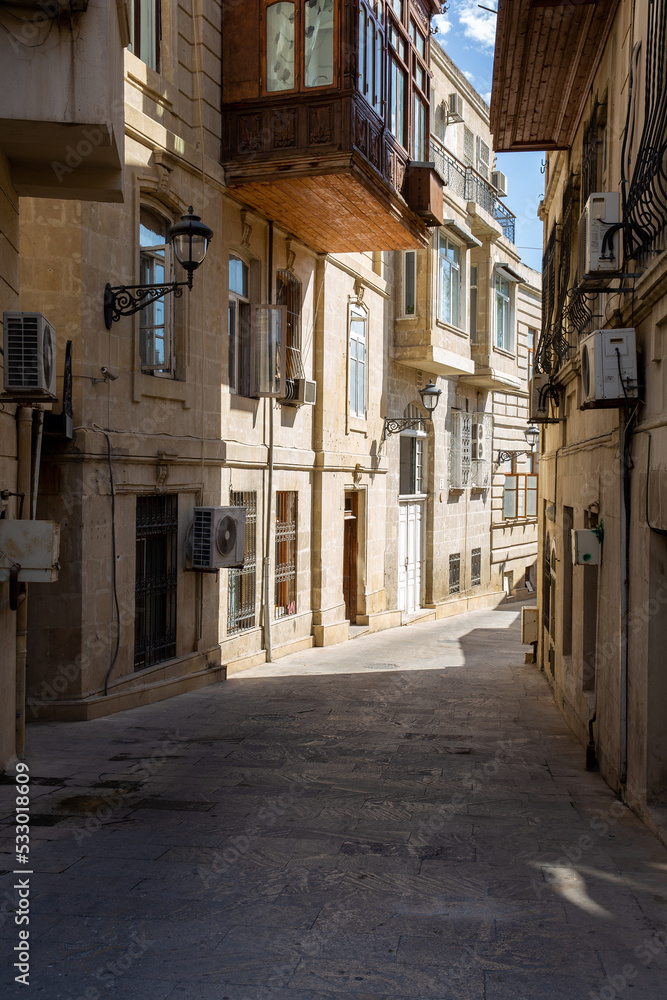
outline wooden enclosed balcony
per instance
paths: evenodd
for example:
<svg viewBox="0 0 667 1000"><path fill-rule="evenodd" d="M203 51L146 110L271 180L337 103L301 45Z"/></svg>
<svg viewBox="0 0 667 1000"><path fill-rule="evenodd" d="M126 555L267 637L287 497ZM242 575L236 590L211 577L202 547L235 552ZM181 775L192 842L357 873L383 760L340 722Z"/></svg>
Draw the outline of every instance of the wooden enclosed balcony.
<svg viewBox="0 0 667 1000"><path fill-rule="evenodd" d="M583 103L589 91L618 6L618 0L499 0L498 10L490 122L496 152L568 149L572 143Z"/></svg>
<svg viewBox="0 0 667 1000"><path fill-rule="evenodd" d="M435 0L300 0L293 2L245 0L240 4L223 4L223 163L230 193L321 253L417 248L428 245L431 227L442 222L442 181L429 162L430 16L441 9Z"/></svg>

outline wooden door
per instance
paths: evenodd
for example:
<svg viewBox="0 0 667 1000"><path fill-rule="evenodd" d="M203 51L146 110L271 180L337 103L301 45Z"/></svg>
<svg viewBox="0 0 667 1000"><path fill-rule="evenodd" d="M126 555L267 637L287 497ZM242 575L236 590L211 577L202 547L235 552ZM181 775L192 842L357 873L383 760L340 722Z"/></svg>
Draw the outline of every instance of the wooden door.
<svg viewBox="0 0 667 1000"><path fill-rule="evenodd" d="M352 623L356 623L357 607L357 557L358 535L357 529L358 521L358 497L356 491L350 491L345 494L344 530L343 573L343 592L346 618Z"/></svg>

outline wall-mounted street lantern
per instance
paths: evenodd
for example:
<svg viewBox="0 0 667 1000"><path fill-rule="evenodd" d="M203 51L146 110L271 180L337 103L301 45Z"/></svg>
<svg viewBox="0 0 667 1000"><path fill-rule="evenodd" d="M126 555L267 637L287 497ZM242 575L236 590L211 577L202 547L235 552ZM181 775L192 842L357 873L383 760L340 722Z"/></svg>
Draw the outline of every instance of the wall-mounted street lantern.
<svg viewBox="0 0 667 1000"><path fill-rule="evenodd" d="M499 450L498 455L498 460L497 464L500 465L516 456L533 453L539 439L540 434L539 427L532 425L525 429L524 433L529 447L529 451L515 451Z"/></svg>
<svg viewBox="0 0 667 1000"><path fill-rule="evenodd" d="M425 419L432 420L432 414L438 403L443 390L437 388L431 379L428 384L419 391L423 406L427 413L427 417L415 416L396 418L385 417L384 422L383 439L392 434L412 429L420 430L425 432Z"/></svg>
<svg viewBox="0 0 667 1000"><path fill-rule="evenodd" d="M202 222L194 213L191 205L187 214L183 214L180 221L171 226L168 231L168 239L172 246L176 258L187 273L187 281L161 284L112 287L109 283L105 286L104 297L104 319L107 330L111 329L112 323L119 320L122 316L130 316L169 293L174 293L175 297L180 297L184 286L192 288L194 272L205 259L209 243L213 236L212 230Z"/></svg>

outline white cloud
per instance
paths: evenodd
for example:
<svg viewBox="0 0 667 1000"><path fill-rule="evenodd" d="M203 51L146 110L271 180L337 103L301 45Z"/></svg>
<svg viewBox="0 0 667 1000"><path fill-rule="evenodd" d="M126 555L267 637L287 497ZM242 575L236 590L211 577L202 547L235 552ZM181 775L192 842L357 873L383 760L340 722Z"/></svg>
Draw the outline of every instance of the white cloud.
<svg viewBox="0 0 667 1000"><path fill-rule="evenodd" d="M463 71L463 74L470 83L474 83L475 78L473 73L469 71Z"/></svg>
<svg viewBox="0 0 667 1000"><path fill-rule="evenodd" d="M444 15L435 15L432 19L432 23L434 27L436 36L443 37L450 31L452 24L450 20Z"/></svg>
<svg viewBox="0 0 667 1000"><path fill-rule="evenodd" d="M497 15L479 7L477 0L462 0L461 10L458 15L459 22L466 37L480 44L485 48L493 49L495 42L496 25ZM490 7L489 0L485 0Z"/></svg>
<svg viewBox="0 0 667 1000"><path fill-rule="evenodd" d="M490 105L491 99L491 91L485 92L482 96L487 105Z"/></svg>

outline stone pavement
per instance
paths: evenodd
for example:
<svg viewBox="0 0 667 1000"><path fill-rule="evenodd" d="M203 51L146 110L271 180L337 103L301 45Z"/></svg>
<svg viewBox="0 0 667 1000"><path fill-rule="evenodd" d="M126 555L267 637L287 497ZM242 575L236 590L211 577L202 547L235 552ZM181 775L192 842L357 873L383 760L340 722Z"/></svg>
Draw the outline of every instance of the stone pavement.
<svg viewBox="0 0 667 1000"><path fill-rule="evenodd" d="M1 785L3 874L0 896L1 997L32 996L48 1000L472 1000L666 1000L667 852L616 799L599 776L584 771L585 755L562 721L543 676L523 661L516 605L361 637L342 646L308 651L233 677L227 683L93 722L30 727L28 738L31 781L30 989L13 983L13 949L18 943L14 863L13 785Z"/></svg>

